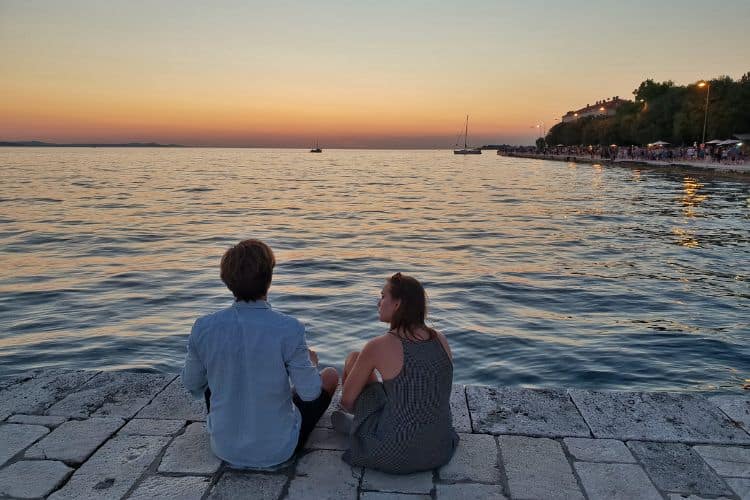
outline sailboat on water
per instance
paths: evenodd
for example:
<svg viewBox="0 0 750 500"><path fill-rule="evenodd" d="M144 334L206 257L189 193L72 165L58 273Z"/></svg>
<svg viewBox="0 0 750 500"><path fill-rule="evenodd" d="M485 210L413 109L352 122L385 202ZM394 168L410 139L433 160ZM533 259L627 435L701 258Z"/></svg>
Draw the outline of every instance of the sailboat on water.
<svg viewBox="0 0 750 500"><path fill-rule="evenodd" d="M468 116L467 114L466 119L464 138L464 147L461 149L454 149L454 154L462 155L477 154L482 154L482 150L479 148L469 148L467 144L468 130Z"/></svg>
<svg viewBox="0 0 750 500"><path fill-rule="evenodd" d="M322 153L322 149L320 148L319 147L317 139L316 140L315 147L310 150L310 153Z"/></svg>

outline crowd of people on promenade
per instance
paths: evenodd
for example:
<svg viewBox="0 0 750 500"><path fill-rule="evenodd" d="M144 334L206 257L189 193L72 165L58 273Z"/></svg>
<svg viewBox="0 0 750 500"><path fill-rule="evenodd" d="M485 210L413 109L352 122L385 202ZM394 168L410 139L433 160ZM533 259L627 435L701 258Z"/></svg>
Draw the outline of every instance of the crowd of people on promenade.
<svg viewBox="0 0 750 500"><path fill-rule="evenodd" d="M644 146L593 145L589 146L561 146L547 147L540 150L534 147L513 148L510 152L519 153L532 153L557 156L585 157L593 159L626 160L638 161L689 162L701 162L714 164L735 165L742 165L746 163L748 158L748 152L740 142L734 144L718 145L671 146L664 144Z"/></svg>

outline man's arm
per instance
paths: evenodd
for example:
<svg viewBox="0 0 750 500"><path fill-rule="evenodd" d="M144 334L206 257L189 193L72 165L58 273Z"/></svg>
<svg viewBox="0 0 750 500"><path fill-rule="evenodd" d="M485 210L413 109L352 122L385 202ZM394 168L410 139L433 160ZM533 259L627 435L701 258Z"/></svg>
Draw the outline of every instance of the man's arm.
<svg viewBox="0 0 750 500"><path fill-rule="evenodd" d="M197 399L203 398L208 385L206 368L200 359L194 344L194 334L196 330L197 320L188 339L187 348L187 352L184 366L181 375L182 382L186 389Z"/></svg>
<svg viewBox="0 0 750 500"><path fill-rule="evenodd" d="M303 401L313 401L320 395L322 388L322 384L320 375L317 369L313 364L311 360L309 350L306 343L304 332L304 328L300 323L300 330L293 340L293 344L288 346L285 355L285 361L286 369L296 392Z"/></svg>

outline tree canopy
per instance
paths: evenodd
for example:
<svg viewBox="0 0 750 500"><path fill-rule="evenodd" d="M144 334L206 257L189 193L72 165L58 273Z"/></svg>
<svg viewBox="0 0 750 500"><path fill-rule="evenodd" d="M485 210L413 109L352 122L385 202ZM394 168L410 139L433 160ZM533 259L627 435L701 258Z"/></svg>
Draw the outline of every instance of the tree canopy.
<svg viewBox="0 0 750 500"><path fill-rule="evenodd" d="M691 145L702 140L706 96L708 91L708 112L706 128L706 140L730 138L733 134L750 133L750 71L736 81L728 76L722 76L708 81L708 88L697 83L679 87L671 81L657 82L651 79L644 80L633 92L635 100L627 102L618 107L614 115L603 117L588 117L565 123L559 123L552 127L546 137L546 144L582 145L597 144L642 145L660 140L664 140L676 145Z"/></svg>

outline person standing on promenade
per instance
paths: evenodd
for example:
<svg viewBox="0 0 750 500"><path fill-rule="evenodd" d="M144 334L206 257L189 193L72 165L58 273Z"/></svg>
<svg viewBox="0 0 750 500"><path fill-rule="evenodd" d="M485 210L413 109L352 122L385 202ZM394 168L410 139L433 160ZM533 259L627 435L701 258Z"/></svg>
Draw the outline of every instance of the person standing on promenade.
<svg viewBox="0 0 750 500"><path fill-rule="evenodd" d="M216 456L237 468L268 468L282 464L301 448L330 403L339 381L338 372L333 368L317 369L317 355L307 347L304 326L296 319L273 310L267 300L275 259L272 249L259 240L250 239L241 242L227 250L221 261L221 279L232 292L236 300L232 306L200 318L195 322L188 340L186 361L181 375L184 386L197 398L205 397L208 410L207 424L211 447Z"/></svg>
<svg viewBox="0 0 750 500"><path fill-rule="evenodd" d="M389 332L367 342L361 352L351 353L346 360L343 377L342 408L354 413L353 417L338 410L331 415L335 430L350 434L350 448L342 458L353 466L364 466L390 473L403 474L433 469L442 466L451 459L459 440L453 427L450 406L453 368L451 351L444 335L425 325L426 311L426 294L421 284L414 278L397 273L387 280L378 303L379 320L390 325Z"/></svg>

